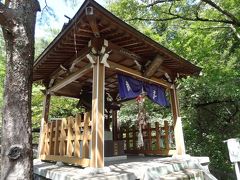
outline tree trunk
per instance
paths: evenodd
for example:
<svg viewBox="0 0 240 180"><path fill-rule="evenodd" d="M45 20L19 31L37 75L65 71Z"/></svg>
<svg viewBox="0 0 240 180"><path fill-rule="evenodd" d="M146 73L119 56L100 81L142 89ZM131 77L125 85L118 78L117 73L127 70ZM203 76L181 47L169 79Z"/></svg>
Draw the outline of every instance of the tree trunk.
<svg viewBox="0 0 240 180"><path fill-rule="evenodd" d="M11 26L2 26L5 41L7 62L4 95L4 99L2 133L2 147L1 153L2 157L1 176L2 179L32 179L32 155L31 112L31 100L32 78L32 70L34 58L34 38L36 17L36 13L39 9L39 5L37 1L33 0L12 0L7 6L14 11L13 16L11 19Z"/></svg>

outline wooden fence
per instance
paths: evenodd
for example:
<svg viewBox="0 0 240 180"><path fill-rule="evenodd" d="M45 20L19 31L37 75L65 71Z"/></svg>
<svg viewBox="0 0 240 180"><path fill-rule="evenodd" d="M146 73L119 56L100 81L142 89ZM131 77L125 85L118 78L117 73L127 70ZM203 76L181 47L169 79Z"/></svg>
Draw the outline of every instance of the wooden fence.
<svg viewBox="0 0 240 180"><path fill-rule="evenodd" d="M40 152L40 156L42 160L59 161L64 162L70 164L80 165L85 167L88 166L90 162L89 149L91 137L91 128L90 113L85 113L83 118L81 118L80 114L77 114L75 118L72 117L64 118L60 120L54 120L47 123L44 127L42 136L43 140Z"/></svg>
<svg viewBox="0 0 240 180"><path fill-rule="evenodd" d="M143 154L164 155L169 155L173 154L175 146L174 143L174 130L173 126L169 126L168 122L164 120L164 126L160 127L158 121L153 124L148 123L146 127L142 130L144 146L140 148L137 147L137 143L139 130L135 126L129 127L121 127L119 132L118 133L118 138L125 141L125 152L129 154L137 154L141 153Z"/></svg>

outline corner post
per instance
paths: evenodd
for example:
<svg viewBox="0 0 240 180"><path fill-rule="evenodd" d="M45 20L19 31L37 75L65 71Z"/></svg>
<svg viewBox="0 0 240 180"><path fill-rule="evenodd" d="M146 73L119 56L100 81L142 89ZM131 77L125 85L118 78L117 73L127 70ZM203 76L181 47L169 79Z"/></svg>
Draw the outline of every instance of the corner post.
<svg viewBox="0 0 240 180"><path fill-rule="evenodd" d="M118 129L119 131L118 127L119 129L118 124L117 115L118 111L116 110L112 110L112 126L113 136L113 140L116 140L114 141L118 140Z"/></svg>
<svg viewBox="0 0 240 180"><path fill-rule="evenodd" d="M45 127L48 122L49 114L50 105L51 95L47 93L47 90L45 94L44 97L45 95L43 102L43 110L41 122L40 133L39 141L38 154L38 158L41 158L41 156L44 152L44 142L45 136L44 138L45 132Z"/></svg>
<svg viewBox="0 0 240 180"><path fill-rule="evenodd" d="M174 127L174 133L176 148L176 154L179 155L185 155L185 147L183 131L181 118L180 116L179 103L177 95L177 93L175 85L174 84L172 89L170 89L171 103L171 107L173 115Z"/></svg>
<svg viewBox="0 0 240 180"><path fill-rule="evenodd" d="M105 70L105 66L100 61L100 57L98 56L94 56L96 57L96 61L93 65L93 74L92 95L92 140L91 153L91 157L90 166L94 168L103 168L104 166L104 94Z"/></svg>

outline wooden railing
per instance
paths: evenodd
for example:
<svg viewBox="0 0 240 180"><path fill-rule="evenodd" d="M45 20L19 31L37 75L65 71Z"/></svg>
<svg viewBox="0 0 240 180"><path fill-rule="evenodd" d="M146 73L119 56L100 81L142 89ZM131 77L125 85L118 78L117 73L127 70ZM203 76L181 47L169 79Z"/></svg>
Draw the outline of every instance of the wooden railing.
<svg viewBox="0 0 240 180"><path fill-rule="evenodd" d="M153 124L148 123L146 127L142 130L144 146L140 148L137 145L139 129L134 126L130 127L121 127L119 132L118 133L118 138L125 141L125 152L129 154L143 154L164 155L169 155L173 154L175 146L174 143L174 131L173 126L169 126L168 122L164 120L164 126L160 127L158 121Z"/></svg>
<svg viewBox="0 0 240 180"><path fill-rule="evenodd" d="M40 152L40 157L42 160L57 161L66 162L64 163L79 165L84 167L89 166L90 161L89 150L90 143L91 137L91 128L90 113L85 113L83 120L78 113L75 118L72 117L64 118L60 120L54 120L49 122L45 124L42 135L43 137L42 144Z"/></svg>

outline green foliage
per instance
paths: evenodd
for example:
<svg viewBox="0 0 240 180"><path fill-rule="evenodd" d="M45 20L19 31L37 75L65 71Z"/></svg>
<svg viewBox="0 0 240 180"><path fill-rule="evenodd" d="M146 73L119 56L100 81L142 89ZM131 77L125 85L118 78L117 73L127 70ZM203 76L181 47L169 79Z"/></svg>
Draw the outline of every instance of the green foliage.
<svg viewBox="0 0 240 180"><path fill-rule="evenodd" d="M82 109L75 108L78 102L78 99L60 97L52 96L51 101L49 118L61 118L71 116L77 115L75 114L78 113L82 112ZM40 91L45 89L40 85L36 85L36 83L33 87L32 94L33 98L32 99L32 114L33 128L41 127L40 126L42 116L43 108L43 102L44 96L45 95Z"/></svg>
<svg viewBox="0 0 240 180"><path fill-rule="evenodd" d="M49 29L45 29L45 36L41 38L36 38L35 49L35 59L39 56L50 43L57 35L60 31L59 29L47 28Z"/></svg>

